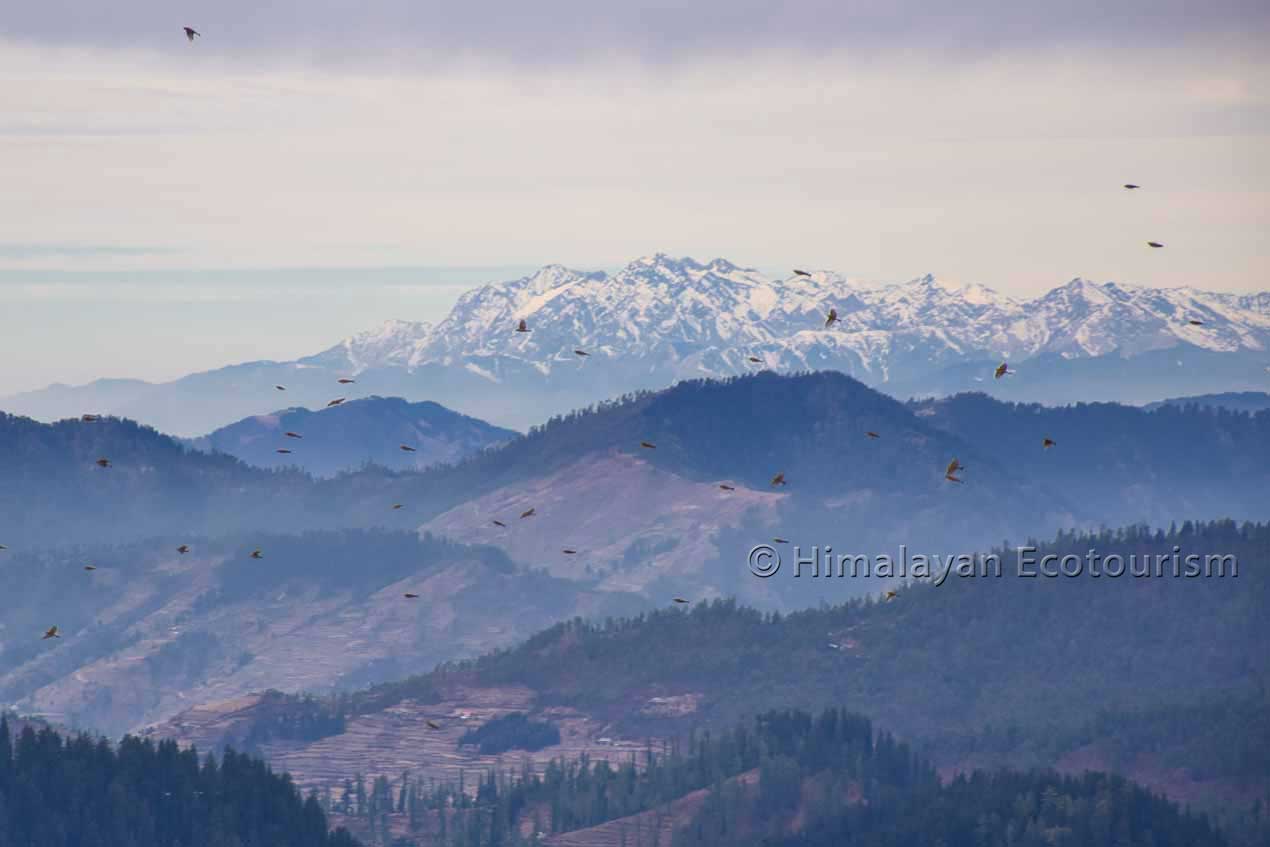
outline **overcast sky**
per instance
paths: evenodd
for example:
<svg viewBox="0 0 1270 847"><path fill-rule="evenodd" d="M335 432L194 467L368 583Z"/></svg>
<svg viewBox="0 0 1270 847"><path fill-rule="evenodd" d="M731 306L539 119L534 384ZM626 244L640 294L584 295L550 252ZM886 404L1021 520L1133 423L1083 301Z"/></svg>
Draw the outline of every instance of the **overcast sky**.
<svg viewBox="0 0 1270 847"><path fill-rule="evenodd" d="M1270 3L1094 2L751 0L604 3L591 0L428 2L123 0L108 4L43 0L6 4L0 19L0 312L5 315L0 393L103 376L168 377L241 359L302 356L388 318L435 320L464 288L548 262L607 269L656 250L780 270L791 265L833 268L868 281L898 281L928 272L1025 297L1077 277L1244 292L1270 287ZM187 44L184 24L204 35Z"/></svg>

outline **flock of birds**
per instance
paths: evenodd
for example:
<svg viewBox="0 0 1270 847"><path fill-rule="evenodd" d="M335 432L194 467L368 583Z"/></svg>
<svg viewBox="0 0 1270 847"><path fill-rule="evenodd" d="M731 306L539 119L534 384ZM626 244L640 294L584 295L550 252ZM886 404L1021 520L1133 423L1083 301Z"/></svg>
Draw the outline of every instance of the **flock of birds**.
<svg viewBox="0 0 1270 847"><path fill-rule="evenodd" d="M944 480L963 485L965 481L958 475L967 469L955 456L945 468ZM823 327L831 328L840 322L836 308L829 308ZM1014 373L1003 361L994 370L994 379L998 380ZM769 482L772 488L788 485L784 472L777 472ZM43 636L43 640L62 638L59 627L55 625L48 628ZM202 34L187 25L183 30L188 41L192 43ZM526 319L520 319L515 328L516 333L531 333ZM108 469L114 466L109 458L101 457L94 462L99 468ZM97 414L83 414L80 421L91 424L102 419ZM532 507L519 514L522 521L536 516L536 509ZM1056 442L1047 436L1042 439L1042 447L1046 450L1056 447ZM303 440L303 434L287 430L283 436L288 439ZM793 272L794 277L812 277L812 272L795 268ZM356 380L350 377L337 378L337 384L344 386L354 384ZM342 405L347 398L340 397L327 402L326 408ZM254 549L249 555L252 559L259 560L265 558L262 549ZM888 590L883 593L886 602L892 601L898 596L896 590ZM176 547L177 554L187 554L192 550L186 543ZM400 444L399 449L406 453L414 453L418 449L407 444ZM763 364L763 359L750 354L746 360L752 364ZM416 600L421 596L417 593L405 591L403 599ZM690 604L690 600L677 596L671 601L678 605ZM879 439L882 435L875 431L868 431L863 434L869 439ZM582 349L573 349L574 354L582 359L591 354ZM656 449L656 444L641 440L640 447L644 449ZM1164 248L1164 244L1148 240L1147 247L1154 249ZM284 455L292 454L294 450L280 446L275 452ZM496 518L491 521L494 526L506 529L508 524ZM575 556L579 550L563 547L562 554ZM1138 184L1125 183L1122 188L1132 191L1140 189ZM719 484L719 489L729 492L737 490L733 485ZM441 726L428 719L427 724L432 730L440 730ZM83 570L91 572L98 568L88 563ZM287 391L286 386L279 384L273 387L278 391ZM781 544L789 543L787 539L776 537L774 541ZM1192 319L1187 322L1198 327L1203 321ZM392 510L401 510L405 504L392 504ZM0 551L7 549L4 545L0 545Z"/></svg>

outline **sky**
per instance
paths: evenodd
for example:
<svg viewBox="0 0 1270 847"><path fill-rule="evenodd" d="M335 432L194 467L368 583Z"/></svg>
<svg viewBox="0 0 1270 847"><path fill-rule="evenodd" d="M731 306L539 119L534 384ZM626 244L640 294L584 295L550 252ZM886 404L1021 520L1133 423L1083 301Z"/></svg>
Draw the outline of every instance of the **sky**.
<svg viewBox="0 0 1270 847"><path fill-rule="evenodd" d="M7 3L0 21L0 357L0 394L108 376L163 379L236 361L304 356L388 319L438 320L462 290L555 262L579 268L613 268L658 251L771 269L824 267L879 284L929 273L1026 298L1077 276L1135 284L1249 292L1270 288L1270 5L1263 2L1034 2L895 0L700 0L696 3L484 0L470 3L127 0L109 4ZM189 44L185 24L203 33Z"/></svg>

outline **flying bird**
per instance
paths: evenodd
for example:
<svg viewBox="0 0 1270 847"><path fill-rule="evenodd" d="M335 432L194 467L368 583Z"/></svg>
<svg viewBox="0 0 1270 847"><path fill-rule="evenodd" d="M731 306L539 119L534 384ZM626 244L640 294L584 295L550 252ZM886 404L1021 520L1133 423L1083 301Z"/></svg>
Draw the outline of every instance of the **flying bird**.
<svg viewBox="0 0 1270 847"><path fill-rule="evenodd" d="M502 528L506 528L506 524L496 519L491 522L495 525Z"/></svg>
<svg viewBox="0 0 1270 847"><path fill-rule="evenodd" d="M1147 241L1147 245L1152 248L1163 248L1164 244L1152 241Z"/></svg>
<svg viewBox="0 0 1270 847"><path fill-rule="evenodd" d="M103 457L96 460L95 464L103 468L108 468L112 466L111 460Z"/></svg>
<svg viewBox="0 0 1270 847"><path fill-rule="evenodd" d="M283 448L279 448L275 451L280 454L289 454L293 452L292 450Z"/></svg>
<svg viewBox="0 0 1270 847"><path fill-rule="evenodd" d="M1187 322L1191 325L1196 326L1202 326L1204 321L1192 319Z"/></svg>
<svg viewBox="0 0 1270 847"><path fill-rule="evenodd" d="M838 315L835 308L831 308L828 313L825 323L825 327L828 328L838 321Z"/></svg>
<svg viewBox="0 0 1270 847"><path fill-rule="evenodd" d="M583 350L579 349L575 349L573 352L580 357L588 357L590 354Z"/></svg>
<svg viewBox="0 0 1270 847"><path fill-rule="evenodd" d="M0 545L0 550L7 550L8 548L4 545Z"/></svg>
<svg viewBox="0 0 1270 847"><path fill-rule="evenodd" d="M776 537L772 539L774 543L787 544L788 540L780 537Z"/></svg>
<svg viewBox="0 0 1270 847"><path fill-rule="evenodd" d="M283 391L287 390L285 386L281 385L274 385L275 389L279 391Z"/></svg>
<svg viewBox="0 0 1270 847"><path fill-rule="evenodd" d="M578 552L576 550L567 548L562 549L562 553L568 555L574 555Z"/></svg>
<svg viewBox="0 0 1270 847"><path fill-rule="evenodd" d="M327 407L332 407L337 406L345 402L345 398L338 398L328 402Z"/></svg>
<svg viewBox="0 0 1270 847"><path fill-rule="evenodd" d="M81 422L89 423L96 422L100 420L100 416L93 414L85 414L81 416Z"/></svg>
<svg viewBox="0 0 1270 847"><path fill-rule="evenodd" d="M689 602L688 600L680 597L673 598L673 602L677 604L688 604Z"/></svg>
<svg viewBox="0 0 1270 847"><path fill-rule="evenodd" d="M288 431L283 434L288 438L301 439L304 437L300 434L292 431Z"/></svg>
<svg viewBox="0 0 1270 847"><path fill-rule="evenodd" d="M749 356L747 360L751 363L759 364L763 361L761 358L754 356Z"/></svg>
<svg viewBox="0 0 1270 847"><path fill-rule="evenodd" d="M433 721L431 720L426 720L426 724L430 729L435 730L440 730L441 726Z"/></svg>
<svg viewBox="0 0 1270 847"><path fill-rule="evenodd" d="M798 269L794 269L793 272L795 276L810 277L811 273L804 270Z"/></svg>
<svg viewBox="0 0 1270 847"><path fill-rule="evenodd" d="M185 554L190 552L190 546L183 544L176 548L179 554Z"/></svg>
<svg viewBox="0 0 1270 847"><path fill-rule="evenodd" d="M521 318L515 331L519 333L525 333L530 331L527 326L527 321Z"/></svg>
<svg viewBox="0 0 1270 847"><path fill-rule="evenodd" d="M183 29L188 41L193 42L196 36L201 37L201 33L186 25Z"/></svg>
<svg viewBox="0 0 1270 847"><path fill-rule="evenodd" d="M735 491L735 487L731 485L725 484L721 484L718 486L721 490L728 491Z"/></svg>
<svg viewBox="0 0 1270 847"><path fill-rule="evenodd" d="M645 441L641 441L640 444L641 447L647 449L656 449L656 445L650 442Z"/></svg>
<svg viewBox="0 0 1270 847"><path fill-rule="evenodd" d="M887 590L884 595L887 602L894 600L897 596L897 592L894 590Z"/></svg>
<svg viewBox="0 0 1270 847"><path fill-rule="evenodd" d="M418 599L420 595L413 593L408 592L403 594L403 597L407 599Z"/></svg>
<svg viewBox="0 0 1270 847"><path fill-rule="evenodd" d="M97 569L96 566L90 565L84 565L83 568L86 571L94 571Z"/></svg>
<svg viewBox="0 0 1270 847"><path fill-rule="evenodd" d="M356 380L351 378L340 378L336 380L338 383L343 385L352 384L356 382Z"/></svg>
<svg viewBox="0 0 1270 847"><path fill-rule="evenodd" d="M946 469L946 474L954 474L960 470L964 470L965 466L961 464L957 458L954 458L949 464Z"/></svg>
<svg viewBox="0 0 1270 847"><path fill-rule="evenodd" d="M1003 362L994 370L994 378L999 379L1004 376L1013 373L1009 370L1007 362Z"/></svg>
<svg viewBox="0 0 1270 847"><path fill-rule="evenodd" d="M263 557L262 551L259 549L255 550L254 549L250 555L251 559L262 559Z"/></svg>
<svg viewBox="0 0 1270 847"><path fill-rule="evenodd" d="M1124 189L1133 190L1141 188L1140 186L1135 184L1124 184L1123 187Z"/></svg>
<svg viewBox="0 0 1270 847"><path fill-rule="evenodd" d="M52 626L47 630L42 639L43 640L47 640L53 638L59 638L61 637L58 631L58 626Z"/></svg>
<svg viewBox="0 0 1270 847"><path fill-rule="evenodd" d="M1055 441L1047 437L1043 439L1043 449L1049 449L1057 444Z"/></svg>
<svg viewBox="0 0 1270 847"><path fill-rule="evenodd" d="M781 471L773 477L770 483L772 487L786 485L785 474Z"/></svg>
<svg viewBox="0 0 1270 847"><path fill-rule="evenodd" d="M402 508L403 508L403 504L397 503L399 504L393 504L391 508L394 510L398 510Z"/></svg>
<svg viewBox="0 0 1270 847"><path fill-rule="evenodd" d="M536 512L535 513L535 508L532 507L520 514L520 518L523 519L534 516Z"/></svg>
<svg viewBox="0 0 1270 847"><path fill-rule="evenodd" d="M410 453L417 452L415 448L404 444L400 445L400 449L405 452L412 452Z"/></svg>
<svg viewBox="0 0 1270 847"><path fill-rule="evenodd" d="M877 439L881 437L877 432L871 431L867 431L866 436L871 439Z"/></svg>

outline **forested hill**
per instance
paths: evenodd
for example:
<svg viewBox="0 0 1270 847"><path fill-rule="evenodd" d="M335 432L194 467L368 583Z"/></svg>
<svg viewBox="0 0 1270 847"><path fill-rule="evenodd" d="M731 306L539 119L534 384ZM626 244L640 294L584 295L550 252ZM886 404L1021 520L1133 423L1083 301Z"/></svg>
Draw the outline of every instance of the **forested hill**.
<svg viewBox="0 0 1270 847"><path fill-rule="evenodd" d="M65 739L48 728L37 733L28 726L13 739L7 721L0 717L0 843L7 847L246 847L253 844L274 847L357 847L357 842L344 831L328 832L326 817L313 796L303 800L287 776L274 775L263 762L227 751L219 761L214 755L203 759L192 749L180 750L174 742L152 743L127 736L116 747L85 735Z"/></svg>

